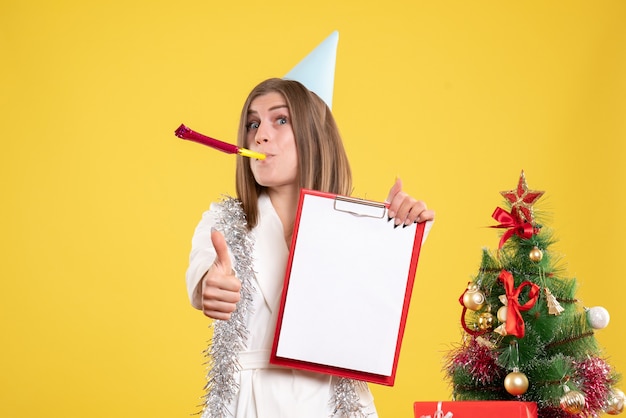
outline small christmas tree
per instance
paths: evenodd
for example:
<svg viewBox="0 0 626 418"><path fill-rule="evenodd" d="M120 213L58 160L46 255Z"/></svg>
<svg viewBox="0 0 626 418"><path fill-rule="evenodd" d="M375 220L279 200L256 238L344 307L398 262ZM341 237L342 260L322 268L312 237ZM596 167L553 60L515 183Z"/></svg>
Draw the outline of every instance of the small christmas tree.
<svg viewBox="0 0 626 418"><path fill-rule="evenodd" d="M453 400L513 400L537 402L539 418L595 417L603 413L614 415L621 413L624 407L624 393L615 387L620 377L608 364L594 335L595 330L607 327L609 319L608 311L601 307L586 308L581 306L575 295L577 288L576 280L564 277L557 260L549 250L554 242L549 231L536 221L533 206L544 192L529 190L522 170L516 190L502 192L510 211L497 207L492 216L500 223L492 227L504 229L496 253L484 249L479 270L459 299L462 308L461 323L464 331L462 344L448 353L445 368L446 376L452 386Z"/></svg>

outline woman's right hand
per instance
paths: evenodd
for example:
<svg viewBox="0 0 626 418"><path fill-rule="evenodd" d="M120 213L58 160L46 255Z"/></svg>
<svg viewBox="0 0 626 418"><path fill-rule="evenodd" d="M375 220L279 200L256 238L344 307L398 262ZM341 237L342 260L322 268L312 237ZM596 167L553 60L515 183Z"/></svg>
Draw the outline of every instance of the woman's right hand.
<svg viewBox="0 0 626 418"><path fill-rule="evenodd" d="M232 267L227 245L224 237L222 233L216 230L212 230L211 234L211 238L216 254L216 258L213 264L201 280L201 290L202 310L205 315L213 319L226 320L230 319L231 315L240 299L241 282L236 276Z"/></svg>

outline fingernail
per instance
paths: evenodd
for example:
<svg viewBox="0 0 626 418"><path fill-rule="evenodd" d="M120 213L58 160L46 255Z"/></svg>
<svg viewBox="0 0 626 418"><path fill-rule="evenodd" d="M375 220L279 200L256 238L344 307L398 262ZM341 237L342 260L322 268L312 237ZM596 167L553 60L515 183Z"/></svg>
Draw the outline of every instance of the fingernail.
<svg viewBox="0 0 626 418"><path fill-rule="evenodd" d="M399 225L400 224L394 224L394 229L396 229Z"/></svg>
<svg viewBox="0 0 626 418"><path fill-rule="evenodd" d="M388 222L392 220L393 218L389 216L388 217Z"/></svg>

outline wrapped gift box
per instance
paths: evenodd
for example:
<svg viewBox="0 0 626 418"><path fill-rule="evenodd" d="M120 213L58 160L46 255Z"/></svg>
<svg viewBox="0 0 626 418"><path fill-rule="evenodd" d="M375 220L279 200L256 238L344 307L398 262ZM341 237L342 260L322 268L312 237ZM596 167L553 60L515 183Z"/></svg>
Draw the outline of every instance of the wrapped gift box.
<svg viewBox="0 0 626 418"><path fill-rule="evenodd" d="M485 418L537 418L537 405L533 402L505 401L444 401L438 402L414 402L414 414L415 418L472 418L476 417Z"/></svg>

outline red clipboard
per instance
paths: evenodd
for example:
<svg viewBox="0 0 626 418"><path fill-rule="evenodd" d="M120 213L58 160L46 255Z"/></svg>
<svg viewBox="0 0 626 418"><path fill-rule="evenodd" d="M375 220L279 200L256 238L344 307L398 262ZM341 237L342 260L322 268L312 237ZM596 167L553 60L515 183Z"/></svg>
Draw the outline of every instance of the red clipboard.
<svg viewBox="0 0 626 418"><path fill-rule="evenodd" d="M388 218L386 204L378 202L303 189L300 195L274 339L270 359L271 364L361 380L391 386L394 382L424 230L424 223L396 227Z"/></svg>

